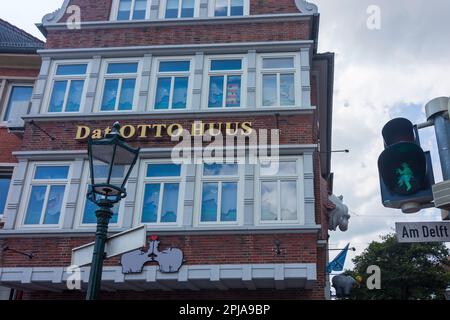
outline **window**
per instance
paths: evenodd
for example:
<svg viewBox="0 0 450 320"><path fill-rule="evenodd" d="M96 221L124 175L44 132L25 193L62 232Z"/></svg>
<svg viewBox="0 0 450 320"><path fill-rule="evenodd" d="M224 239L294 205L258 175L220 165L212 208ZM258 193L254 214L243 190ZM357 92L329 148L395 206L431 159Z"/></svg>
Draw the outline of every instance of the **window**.
<svg viewBox="0 0 450 320"><path fill-rule="evenodd" d="M260 201L259 205L260 219L260 223L290 223L294 223L299 221L299 206L302 202L300 197L299 182L300 170L298 164L298 160L283 161L278 162L274 161L270 162L262 162L259 167L259 193Z"/></svg>
<svg viewBox="0 0 450 320"><path fill-rule="evenodd" d="M183 203L181 199L182 186L182 169L181 165L169 163L165 164L157 163L146 164L146 174L144 180L144 187L142 205L142 209L141 222L153 224L175 224L180 221L179 217Z"/></svg>
<svg viewBox="0 0 450 320"><path fill-rule="evenodd" d="M108 63L106 67L103 93L100 110L103 111L129 111L133 109L133 105L136 99L136 86L138 74L139 63L136 62L132 63Z"/></svg>
<svg viewBox="0 0 450 320"><path fill-rule="evenodd" d="M212 0L213 5L212 10L214 16L218 17L231 16L239 16L248 15L248 0Z"/></svg>
<svg viewBox="0 0 450 320"><path fill-rule="evenodd" d="M190 61L160 61L156 78L156 86L154 104L154 109L160 110L161 109L186 109L188 105L189 92L190 66L191 65Z"/></svg>
<svg viewBox="0 0 450 320"><path fill-rule="evenodd" d="M146 19L147 15L147 11L148 3L150 3L150 0L118 0L117 10L117 14L116 19L120 21L127 20L141 20Z"/></svg>
<svg viewBox="0 0 450 320"><path fill-rule="evenodd" d="M81 221L81 225L91 225L97 223L96 213L95 213L98 208L98 206L91 201L84 197L83 196L85 203L83 209ZM94 173L98 183L105 183L109 172L108 173L109 166L105 165L96 164L94 167ZM121 184L123 180L123 176L125 175L125 166L114 166L111 176L111 183L116 184ZM110 225L117 225L119 222L119 214L120 202L116 203L112 209L113 215L110 221ZM85 174L87 179L85 185L86 191L89 191L91 181L90 180L89 174ZM87 192L84 192L83 195L87 194Z"/></svg>
<svg viewBox="0 0 450 320"><path fill-rule="evenodd" d="M242 96L241 96L243 84L243 59L210 59L209 78L208 109L209 108L240 107L242 102Z"/></svg>
<svg viewBox="0 0 450 320"><path fill-rule="evenodd" d="M3 121L9 121L17 118L28 113L28 109L30 101L32 96L33 86L31 85L11 84L9 87L6 106L3 117Z"/></svg>
<svg viewBox="0 0 450 320"><path fill-rule="evenodd" d="M195 13L195 0L165 0L165 5L163 1L162 6L164 12L163 16L167 19L172 18L190 18L194 17Z"/></svg>
<svg viewBox="0 0 450 320"><path fill-rule="evenodd" d="M295 67L295 58L291 56L285 56L287 57L273 58L262 58L262 87L261 94L262 106L270 106L274 107L285 106L295 106L297 101L296 97L297 93L296 91L300 92L301 90Z"/></svg>
<svg viewBox="0 0 450 320"><path fill-rule="evenodd" d="M202 173L201 196L200 223L236 223L238 219L238 207L239 168L238 164L204 164Z"/></svg>
<svg viewBox="0 0 450 320"><path fill-rule="evenodd" d="M6 206L7 198L12 178L12 169L10 168L0 168L0 218L4 213Z"/></svg>
<svg viewBox="0 0 450 320"><path fill-rule="evenodd" d="M65 192L69 173L69 166L40 165L35 167L34 175L31 182L24 222L24 225L57 225L59 224L64 201Z"/></svg>
<svg viewBox="0 0 450 320"><path fill-rule="evenodd" d="M59 112L79 112L82 100L85 84L87 69L88 64L62 64L57 65L53 79L52 92L51 90L48 112L52 113Z"/></svg>

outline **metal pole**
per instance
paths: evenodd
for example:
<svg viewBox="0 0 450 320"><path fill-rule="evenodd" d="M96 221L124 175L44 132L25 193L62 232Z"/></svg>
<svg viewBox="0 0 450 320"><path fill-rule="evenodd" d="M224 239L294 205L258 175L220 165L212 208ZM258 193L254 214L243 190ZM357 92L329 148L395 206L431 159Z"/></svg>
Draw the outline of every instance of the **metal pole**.
<svg viewBox="0 0 450 320"><path fill-rule="evenodd" d="M99 208L96 212L97 222L96 238L94 247L93 256L90 273L87 293L86 300L97 300L99 293L101 285L102 272L103 266L103 261L105 257L105 245L107 237L108 225L113 213L111 209L113 205L110 201L106 200L102 200L99 204Z"/></svg>
<svg viewBox="0 0 450 320"><path fill-rule="evenodd" d="M450 119L449 121L443 112L434 117L434 124L437 142L443 177L443 181L450 180Z"/></svg>

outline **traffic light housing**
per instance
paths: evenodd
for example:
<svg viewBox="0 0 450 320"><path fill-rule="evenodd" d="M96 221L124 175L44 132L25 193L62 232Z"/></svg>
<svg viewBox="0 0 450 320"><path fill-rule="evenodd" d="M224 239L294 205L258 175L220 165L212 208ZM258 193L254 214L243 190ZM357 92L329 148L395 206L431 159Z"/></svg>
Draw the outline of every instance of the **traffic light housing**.
<svg viewBox="0 0 450 320"><path fill-rule="evenodd" d="M430 152L425 152L421 148L417 130L409 120L402 118L398 118L392 120L385 125L382 132L385 145L385 149L378 159L378 163L382 200L384 206L390 208L401 209L405 213L414 213L419 211L423 208L432 207L433 196L432 189L434 182L434 178Z"/></svg>

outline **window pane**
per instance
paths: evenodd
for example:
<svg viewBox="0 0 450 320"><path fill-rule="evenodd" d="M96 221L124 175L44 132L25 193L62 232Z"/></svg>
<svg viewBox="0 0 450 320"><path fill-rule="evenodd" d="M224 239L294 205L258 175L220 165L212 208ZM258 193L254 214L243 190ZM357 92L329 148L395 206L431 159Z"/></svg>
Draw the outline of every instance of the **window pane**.
<svg viewBox="0 0 450 320"><path fill-rule="evenodd" d="M173 109L185 109L187 104L187 96L188 82L188 78L186 77L182 77L184 78L175 78L172 106Z"/></svg>
<svg viewBox="0 0 450 320"><path fill-rule="evenodd" d="M46 211L44 219L44 224L58 224L59 222L64 195L65 190L65 186L51 186L48 199Z"/></svg>
<svg viewBox="0 0 450 320"><path fill-rule="evenodd" d="M277 76L275 75L264 75L263 78L263 106L276 106L277 102Z"/></svg>
<svg viewBox="0 0 450 320"><path fill-rule="evenodd" d="M8 194L11 180L11 178L2 177L1 179L0 177L0 214L1 216L4 212Z"/></svg>
<svg viewBox="0 0 450 320"><path fill-rule="evenodd" d="M228 76L227 91L226 107L239 107L241 102L241 76Z"/></svg>
<svg viewBox="0 0 450 320"><path fill-rule="evenodd" d="M107 165L94 165L94 177L97 179L106 179L109 173L109 166ZM124 177L125 173L125 167L123 166L119 166L115 165L113 168L111 175L112 178L120 178Z"/></svg>
<svg viewBox="0 0 450 320"><path fill-rule="evenodd" d="M228 0L215 0L215 16L227 16Z"/></svg>
<svg viewBox="0 0 450 320"><path fill-rule="evenodd" d="M263 68L273 69L284 68L294 68L294 60L291 56L290 58L267 58L263 59Z"/></svg>
<svg viewBox="0 0 450 320"><path fill-rule="evenodd" d="M131 110L133 106L133 104L135 89L136 80L134 79L124 79L122 82L121 94L119 102L119 110Z"/></svg>
<svg viewBox="0 0 450 320"><path fill-rule="evenodd" d="M145 19L146 10L147 4L147 0L136 0L135 3L134 11L133 16L133 20L140 20Z"/></svg>
<svg viewBox="0 0 450 320"><path fill-rule="evenodd" d="M277 220L278 214L278 201L277 182L261 182L261 220L266 221Z"/></svg>
<svg viewBox="0 0 450 320"><path fill-rule="evenodd" d="M217 221L218 194L218 183L204 183L203 186L202 198L201 221L206 222Z"/></svg>
<svg viewBox="0 0 450 320"><path fill-rule="evenodd" d="M193 17L194 15L194 10L195 0L183 0L182 3L181 17Z"/></svg>
<svg viewBox="0 0 450 320"><path fill-rule="evenodd" d="M37 166L35 174L34 179L67 179L69 170L69 166Z"/></svg>
<svg viewBox="0 0 450 320"><path fill-rule="evenodd" d="M188 72L190 69L190 61L162 61L164 62L160 62L159 71L160 72Z"/></svg>
<svg viewBox="0 0 450 320"><path fill-rule="evenodd" d="M237 217L237 183L223 183L222 186L221 212L221 221L236 221Z"/></svg>
<svg viewBox="0 0 450 320"><path fill-rule="evenodd" d="M242 16L244 13L244 0L231 0L231 16Z"/></svg>
<svg viewBox="0 0 450 320"><path fill-rule="evenodd" d="M84 211L82 224L96 224L97 222L95 211L98 210L98 206L91 201L87 200L86 201L85 207ZM115 224L118 222L119 206L120 207L119 203L116 203L112 209L113 213L113 215L110 221L110 223Z"/></svg>
<svg viewBox="0 0 450 320"><path fill-rule="evenodd" d="M132 1L130 0L120 0L118 15L117 20L129 20L130 16Z"/></svg>
<svg viewBox="0 0 450 320"><path fill-rule="evenodd" d="M236 164L204 164L203 171L204 176L236 176L238 173L238 165Z"/></svg>
<svg viewBox="0 0 450 320"><path fill-rule="evenodd" d="M47 187L45 186L33 186L31 190L25 221L25 224L39 224L45 198L45 195Z"/></svg>
<svg viewBox="0 0 450 320"><path fill-rule="evenodd" d="M179 0L167 0L165 18L177 18L178 16L178 10Z"/></svg>
<svg viewBox="0 0 450 320"><path fill-rule="evenodd" d="M297 183L294 181L281 181L281 220L297 220Z"/></svg>
<svg viewBox="0 0 450 320"><path fill-rule="evenodd" d="M292 175L296 176L297 174L297 165L296 161L282 161L280 162L276 161L272 161L270 162L261 164L261 175L267 176L282 175L286 176L287 175Z"/></svg>
<svg viewBox="0 0 450 320"><path fill-rule="evenodd" d="M238 59L234 59L236 60L212 60L211 63L211 69L212 71L225 70L241 70L242 68L242 60Z"/></svg>
<svg viewBox="0 0 450 320"><path fill-rule="evenodd" d="M54 84L52 92L51 99L49 107L49 112L62 112L66 90L68 81L55 81Z"/></svg>
<svg viewBox="0 0 450 320"><path fill-rule="evenodd" d="M23 113L26 113L28 110L28 105L31 100L32 93L33 89L31 86L13 86L10 95L4 119L5 121L10 120L11 114L11 110L18 108L19 110L23 110Z"/></svg>
<svg viewBox="0 0 450 320"><path fill-rule="evenodd" d="M102 103L101 108L102 111L111 111L115 110L115 106L116 102L119 80L117 79L109 79L105 81L105 86L104 90Z"/></svg>
<svg viewBox="0 0 450 320"><path fill-rule="evenodd" d="M84 84L84 80L72 80L70 86L68 99L65 111L70 112L75 112L79 111L82 95Z"/></svg>
<svg viewBox="0 0 450 320"><path fill-rule="evenodd" d="M159 78L158 80L156 92L155 105L155 109L168 109L169 107L169 103L171 84L171 78Z"/></svg>
<svg viewBox="0 0 450 320"><path fill-rule="evenodd" d="M138 65L138 63L110 63L109 65L108 63L107 73L110 74L132 73L137 73Z"/></svg>
<svg viewBox="0 0 450 320"><path fill-rule="evenodd" d="M294 82L294 75L292 74L289 74L285 75L281 75L280 78L280 97L281 105L284 106L291 106L295 105L295 101Z"/></svg>
<svg viewBox="0 0 450 320"><path fill-rule="evenodd" d="M176 177L181 175L181 165L173 164L149 164L147 168L147 177Z"/></svg>
<svg viewBox="0 0 450 320"><path fill-rule="evenodd" d="M163 201L162 205L161 218L161 222L165 223L176 222L177 220L178 197L179 195L179 184L175 183L169 184L168 183L164 185Z"/></svg>
<svg viewBox="0 0 450 320"><path fill-rule="evenodd" d="M212 76L210 79L209 100L208 108L213 108L222 107L223 99L223 93L224 77L222 76Z"/></svg>
<svg viewBox="0 0 450 320"><path fill-rule="evenodd" d="M56 75L82 75L86 74L87 66L87 64L76 64L72 65L59 65L57 68Z"/></svg>
<svg viewBox="0 0 450 320"><path fill-rule="evenodd" d="M144 223L157 223L157 217L159 202L160 184L146 184L145 188L143 204L142 221Z"/></svg>

